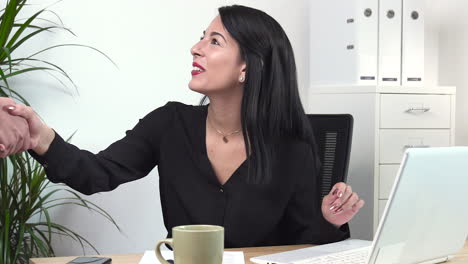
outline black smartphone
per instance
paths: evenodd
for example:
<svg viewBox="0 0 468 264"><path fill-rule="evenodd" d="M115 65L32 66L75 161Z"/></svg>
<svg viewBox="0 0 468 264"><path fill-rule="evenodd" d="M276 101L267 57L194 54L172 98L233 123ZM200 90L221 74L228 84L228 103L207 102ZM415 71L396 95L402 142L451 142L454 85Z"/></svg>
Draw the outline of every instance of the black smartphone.
<svg viewBox="0 0 468 264"><path fill-rule="evenodd" d="M109 264L113 261L112 260L111 258L103 257L78 257L69 262L66 263L68 264Z"/></svg>

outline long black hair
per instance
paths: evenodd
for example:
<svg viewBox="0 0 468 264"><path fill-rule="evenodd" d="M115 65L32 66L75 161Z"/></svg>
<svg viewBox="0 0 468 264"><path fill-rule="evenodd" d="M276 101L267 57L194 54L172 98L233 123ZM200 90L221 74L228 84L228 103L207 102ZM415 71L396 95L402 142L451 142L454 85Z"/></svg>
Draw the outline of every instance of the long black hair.
<svg viewBox="0 0 468 264"><path fill-rule="evenodd" d="M315 145L311 128L300 99L298 89L296 66L292 47L286 34L278 22L263 11L239 5L219 7L218 11L222 22L226 29L239 45L241 56L246 64L246 71L241 109L241 119L246 151L249 158L249 183L264 183L270 181L272 173L272 162L275 154L274 143L278 140L297 139L308 142L314 150Z"/></svg>

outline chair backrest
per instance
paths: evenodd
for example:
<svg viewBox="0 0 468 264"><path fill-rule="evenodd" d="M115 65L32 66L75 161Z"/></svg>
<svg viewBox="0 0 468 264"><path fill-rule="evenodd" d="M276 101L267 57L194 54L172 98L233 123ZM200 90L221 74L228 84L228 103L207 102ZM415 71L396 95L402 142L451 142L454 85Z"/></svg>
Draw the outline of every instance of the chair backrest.
<svg viewBox="0 0 468 264"><path fill-rule="evenodd" d="M321 163L320 174L320 198L322 198L329 193L334 184L338 182L346 182L348 169L352 138L353 118L351 114L307 114L313 130L317 145Z"/></svg>

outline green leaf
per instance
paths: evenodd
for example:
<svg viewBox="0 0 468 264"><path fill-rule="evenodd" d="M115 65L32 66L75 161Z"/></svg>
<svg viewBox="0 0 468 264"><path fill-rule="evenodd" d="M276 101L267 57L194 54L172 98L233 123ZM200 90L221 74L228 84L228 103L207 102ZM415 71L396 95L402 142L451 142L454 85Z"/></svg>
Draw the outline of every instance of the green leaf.
<svg viewBox="0 0 468 264"><path fill-rule="evenodd" d="M21 224L19 234L19 240L18 238L17 244L21 245L22 244L24 240L25 226ZM21 247L19 246L17 246L13 257L13 263L19 258L21 250Z"/></svg>
<svg viewBox="0 0 468 264"><path fill-rule="evenodd" d="M30 67L32 68L28 68L16 71L6 75L7 79L8 78L21 74L28 72L34 71L49 70L53 70L52 68L44 67Z"/></svg>
<svg viewBox="0 0 468 264"><path fill-rule="evenodd" d="M0 25L0 47L4 46L7 40L12 29L12 25L16 16L17 12L17 4L18 6L17 0L10 0L9 2L8 0Z"/></svg>
<svg viewBox="0 0 468 264"><path fill-rule="evenodd" d="M7 88L4 86L0 85L0 97L9 97L8 94L6 94L3 90L3 88Z"/></svg>
<svg viewBox="0 0 468 264"><path fill-rule="evenodd" d="M9 70L11 73L12 69L12 65L11 61L12 63L11 55L10 51L8 47L3 47L2 50L3 48L3 53L5 53L8 59ZM0 59L0 61L4 61L2 60Z"/></svg>
<svg viewBox="0 0 468 264"><path fill-rule="evenodd" d="M86 244L92 248L98 255L99 253L99 251L87 240L83 237L77 233L66 227L65 226L53 223L51 223L52 228L60 231L65 233L68 236L72 238L74 237L81 245L84 250L84 244ZM35 226L45 226L48 224L44 222L38 222L40 223L36 223Z"/></svg>
<svg viewBox="0 0 468 264"><path fill-rule="evenodd" d="M36 245L39 251L38 253L39 253L44 256L48 256L50 251L49 249L51 246L50 242L48 241L44 241L39 237L36 234L36 232L32 232L28 233L31 235L31 243L33 243L33 245Z"/></svg>
<svg viewBox="0 0 468 264"><path fill-rule="evenodd" d="M10 87L8 83L8 79L5 74L3 70L0 67L0 75L1 79L5 82L6 86L5 88L9 90L10 91L12 90L8 87ZM7 96L6 92L5 95L6 96Z"/></svg>
<svg viewBox="0 0 468 264"><path fill-rule="evenodd" d="M15 43L11 41L16 41L17 38L11 40L7 45L8 49L9 47L12 53L15 50L25 42L30 39L36 35L37 35L44 31L48 31L52 29L59 28L61 27L52 26L48 26L50 27L41 28L29 34L22 38L16 43ZM2 53L0 56L0 61L3 61L5 58L5 54Z"/></svg>
<svg viewBox="0 0 468 264"><path fill-rule="evenodd" d="M4 248L7 249L2 252L3 254L3 258L5 261L9 261L10 256L9 239L10 239L9 232L11 226L10 225L10 213L11 212L7 211L5 213L5 218L4 229L2 233L4 234L4 237L2 238L4 242Z"/></svg>
<svg viewBox="0 0 468 264"><path fill-rule="evenodd" d="M51 230L49 232L49 228L46 232L34 226L32 226L32 228L36 234L37 233L40 236L43 241L47 244L48 248L48 252L47 256L55 256L55 252L54 251L51 243L52 243L51 239L48 238L53 234L58 234L58 232L55 232Z"/></svg>
<svg viewBox="0 0 468 264"><path fill-rule="evenodd" d="M20 36L28 26L29 25L31 24L33 20L41 14L44 10L39 10L41 11L37 12L32 16L27 19L25 23L23 23L15 33L6 46L7 47L12 47L13 45ZM1 58L0 60L1 62Z"/></svg>
<svg viewBox="0 0 468 264"><path fill-rule="evenodd" d="M60 45L55 45L44 49L33 54L28 57L29 58L33 57L39 54L49 50L61 47L81 47L90 49L95 51L99 53L109 60L116 68L118 68L117 64L108 56L106 54L99 50L93 47L87 45L77 44L58 44Z"/></svg>
<svg viewBox="0 0 468 264"><path fill-rule="evenodd" d="M30 106L29 102L22 96L14 90L6 87L3 87L13 96L8 96L18 100L22 103L28 106Z"/></svg>
<svg viewBox="0 0 468 264"><path fill-rule="evenodd" d="M29 25L28 28L32 28L37 29L42 28L42 27L34 25ZM24 24L19 23L15 23L14 22L13 27L18 28L16 27L20 27Z"/></svg>
<svg viewBox="0 0 468 264"><path fill-rule="evenodd" d="M45 61L40 59L26 58L21 58L19 59L15 59L11 61L14 62L21 62L25 61L38 62L52 66L52 68L56 69L57 71L58 72L67 78L72 84L75 88L77 91L77 86L71 78L66 72L66 71L57 65L53 63Z"/></svg>

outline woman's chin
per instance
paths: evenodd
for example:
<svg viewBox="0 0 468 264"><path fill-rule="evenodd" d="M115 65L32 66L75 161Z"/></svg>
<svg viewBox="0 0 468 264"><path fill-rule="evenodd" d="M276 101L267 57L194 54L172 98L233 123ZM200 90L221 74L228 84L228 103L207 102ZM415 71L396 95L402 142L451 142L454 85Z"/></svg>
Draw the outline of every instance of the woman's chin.
<svg viewBox="0 0 468 264"><path fill-rule="evenodd" d="M202 94L207 91L207 84L205 81L195 78L197 77L191 77L193 78L189 81L188 86L191 90L195 92L202 93Z"/></svg>
<svg viewBox="0 0 468 264"><path fill-rule="evenodd" d="M203 94L204 94L204 90L206 89L202 89L204 88L197 85L193 85L192 83L188 83L190 84L188 85L189 89L195 92L197 92Z"/></svg>
<svg viewBox="0 0 468 264"><path fill-rule="evenodd" d="M189 89L193 91L198 91L199 89L199 87L193 84L191 83L193 82L189 82L188 85Z"/></svg>

